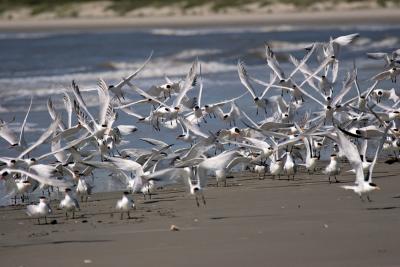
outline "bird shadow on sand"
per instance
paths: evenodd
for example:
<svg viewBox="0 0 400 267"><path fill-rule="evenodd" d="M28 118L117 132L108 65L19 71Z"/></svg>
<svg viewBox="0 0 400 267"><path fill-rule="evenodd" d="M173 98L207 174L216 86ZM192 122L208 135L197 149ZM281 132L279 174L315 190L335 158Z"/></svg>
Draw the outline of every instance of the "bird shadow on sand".
<svg viewBox="0 0 400 267"><path fill-rule="evenodd" d="M0 247L5 248L17 248L35 246L47 245L51 245L70 244L68 243L76 244L95 243L100 243L111 242L114 240L61 240L63 241L58 241L42 242L28 243L9 245L4 245L0 246Z"/></svg>
<svg viewBox="0 0 400 267"><path fill-rule="evenodd" d="M365 208L368 210L387 210L400 209L400 207L398 206L386 206L382 207L375 207Z"/></svg>
<svg viewBox="0 0 400 267"><path fill-rule="evenodd" d="M146 200L141 204L152 204L162 202L175 202L180 199L155 199L153 200Z"/></svg>
<svg viewBox="0 0 400 267"><path fill-rule="evenodd" d="M303 180L296 180L294 181L292 180L288 181L293 183L289 184L274 184L263 186L258 186L254 189L265 189L284 188L296 187L313 186L321 185L323 184L332 185L332 186L336 184L343 184L353 182L351 181L347 181L343 180L343 181L329 183L328 181L315 181L311 182L309 181L299 182ZM277 181L284 181L288 182L287 180L284 180L282 179Z"/></svg>
<svg viewBox="0 0 400 267"><path fill-rule="evenodd" d="M254 215L241 215L223 216L214 216L209 218L212 220L218 220L233 219L250 218L268 217L274 216L271 214L256 214Z"/></svg>

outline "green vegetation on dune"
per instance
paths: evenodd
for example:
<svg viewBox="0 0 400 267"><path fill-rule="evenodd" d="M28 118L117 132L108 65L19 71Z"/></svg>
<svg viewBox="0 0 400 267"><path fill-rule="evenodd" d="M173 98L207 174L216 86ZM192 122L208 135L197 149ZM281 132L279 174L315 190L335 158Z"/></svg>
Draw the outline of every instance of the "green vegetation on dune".
<svg viewBox="0 0 400 267"><path fill-rule="evenodd" d="M108 8L120 14L124 14L137 8L150 7L162 7L172 5L178 5L184 9L200 6L207 4L215 11L230 7L240 7L246 4L254 3L258 3L263 6L278 3L289 4L293 4L300 7L306 7L313 4L321 2L332 2L336 3L341 2L363 2L360 0L283 0L249 0L245 1L239 0L109 0L110 4ZM69 14L68 11L74 4L91 2L95 2L100 0L0 0L0 13L19 8L30 8L32 15L40 14L41 13L51 11L62 14ZM376 0L377 3L382 6L386 6L389 2L397 4L400 4L400 0Z"/></svg>

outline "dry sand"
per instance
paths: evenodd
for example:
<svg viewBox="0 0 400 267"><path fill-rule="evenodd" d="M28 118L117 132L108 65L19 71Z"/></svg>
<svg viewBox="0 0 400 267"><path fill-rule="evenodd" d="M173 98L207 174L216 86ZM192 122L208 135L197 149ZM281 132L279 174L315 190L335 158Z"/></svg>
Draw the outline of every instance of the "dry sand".
<svg viewBox="0 0 400 267"><path fill-rule="evenodd" d="M395 25L399 25L400 21L400 9L395 8L391 9L376 9L332 11L310 12L312 11L300 12L287 12L267 14L219 14L172 16L121 17L88 18L32 19L0 20L0 32L17 31L47 31L92 30L127 29L144 28L171 28L178 27L182 28L189 27L246 26L253 26L251 25L264 26L293 25L300 26L329 26L352 25L377 25L382 24Z"/></svg>
<svg viewBox="0 0 400 267"><path fill-rule="evenodd" d="M373 203L363 202L353 193L339 188L339 184L328 184L326 176L298 174L295 181L265 179L259 180L249 173L229 180L230 187L217 187L210 185L205 192L207 203L206 207L197 208L194 200L187 196L182 187L166 188L160 191L150 200L144 201L141 197L137 197L138 210L132 214L135 218L120 220L118 212L111 216L116 200L121 196L120 192L96 194L86 203L82 203L82 211L78 213L78 219L65 219L62 211L56 210L50 220L57 219L58 225L39 225L24 214L24 206L0 208L0 254L1 266L114 266L193 266L383 266L399 266L400 208L399 164L389 166L380 162L375 171L375 182L383 189L372 195ZM351 183L354 179L354 174L344 173L339 180ZM180 231L170 231L170 225L176 225ZM58 205L52 202L53 208Z"/></svg>

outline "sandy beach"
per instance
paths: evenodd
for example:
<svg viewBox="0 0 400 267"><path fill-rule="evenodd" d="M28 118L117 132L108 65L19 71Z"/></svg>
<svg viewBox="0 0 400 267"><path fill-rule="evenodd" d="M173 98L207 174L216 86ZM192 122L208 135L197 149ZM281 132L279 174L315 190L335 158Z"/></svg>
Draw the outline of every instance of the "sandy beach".
<svg viewBox="0 0 400 267"><path fill-rule="evenodd" d="M354 182L354 174L342 172L340 184L328 184L326 176L317 174L313 175L299 174L294 181L265 179L260 181L250 172L229 180L229 187L215 187L215 180L210 179L210 184L205 192L207 203L206 207L197 208L194 200L190 198L181 186L165 188L146 201L136 195L137 210L131 219L120 220L119 213L114 213L113 207L122 192L94 194L87 203L82 203L82 211L77 214L77 218L66 220L62 211L56 209L57 202L51 202L55 212L48 221L56 220L57 224L38 225L36 220L28 219L22 206L1 208L0 229L0 256L3 266L111 266L116 263L122 266L134 265L139 266L242 266L249 264L260 266L397 266L400 262L398 255L400 209L398 179L399 165L387 165L380 162L374 172L374 180L383 189L372 195L373 203L363 202L353 193L342 189L338 185ZM170 231L170 225L176 225L180 231Z"/></svg>
<svg viewBox="0 0 400 267"><path fill-rule="evenodd" d="M133 17L91 18L70 18L48 19L24 19L8 20L4 19L0 20L0 32L6 32L59 31L92 30L102 30L144 28L177 28L200 27L249 26L275 26L284 25L307 26L329 26L385 24L394 26L400 23L399 9L395 8L391 9L376 9L331 11L313 12L309 11L305 12L288 12L265 14L209 14L205 15L159 16Z"/></svg>

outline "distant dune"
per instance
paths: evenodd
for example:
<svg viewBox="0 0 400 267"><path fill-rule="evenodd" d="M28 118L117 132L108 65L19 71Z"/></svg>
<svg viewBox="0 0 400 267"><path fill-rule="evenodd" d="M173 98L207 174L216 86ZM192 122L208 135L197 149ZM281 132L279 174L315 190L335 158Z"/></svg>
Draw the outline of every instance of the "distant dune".
<svg viewBox="0 0 400 267"><path fill-rule="evenodd" d="M260 0L248 1L244 4L239 4L235 1L212 1L204 0L188 1L180 0L158 1L154 0L146 1L82 1L64 0L56 3L46 0L33 3L22 0L12 1L0 0L0 30L4 30L65 29L128 27L197 26L259 24L315 24L316 22L324 24L342 24L361 23L366 24L371 23L397 23L400 19L398 15L400 10L400 1L396 0L390 1L381 0L359 1L338 0L334 1L290 0L279 1L275 0L265 1Z"/></svg>

